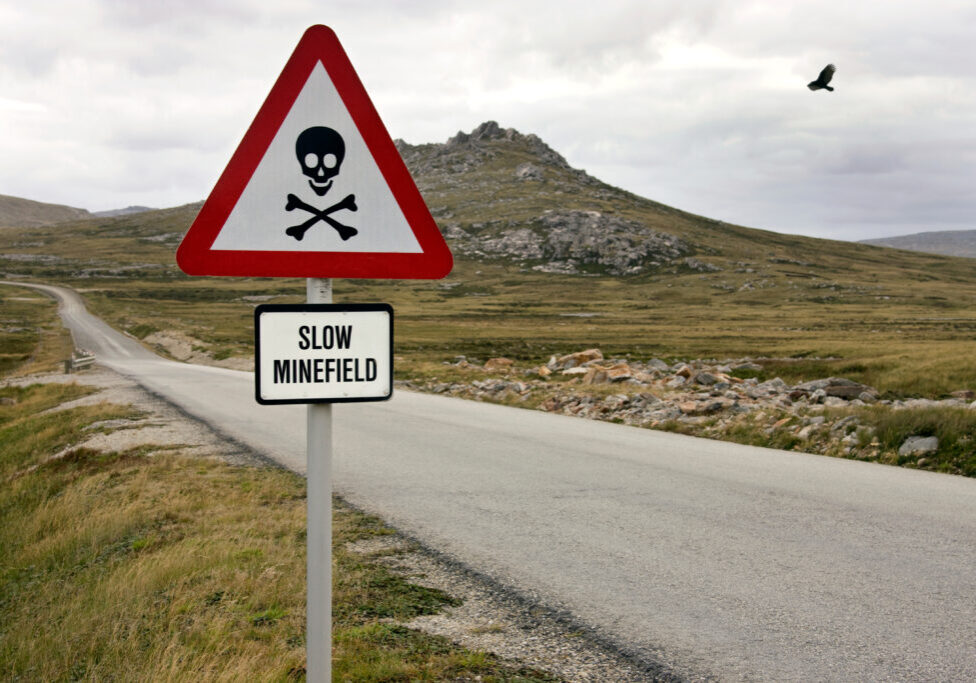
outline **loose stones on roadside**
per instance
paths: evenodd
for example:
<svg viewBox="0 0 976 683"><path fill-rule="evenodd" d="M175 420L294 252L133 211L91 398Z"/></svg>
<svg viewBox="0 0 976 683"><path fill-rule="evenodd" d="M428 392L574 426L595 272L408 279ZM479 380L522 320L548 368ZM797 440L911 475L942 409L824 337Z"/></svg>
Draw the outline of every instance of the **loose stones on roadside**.
<svg viewBox="0 0 976 683"><path fill-rule="evenodd" d="M778 377L762 382L733 376L738 370L759 371L763 366L746 360L735 361L697 360L671 365L657 358L644 362L621 359L605 360L602 351L594 348L551 358L545 366L520 371L510 358L493 358L480 367L459 356L452 365L461 369L489 371L506 377L448 384L428 383L426 390L479 400L526 400L537 391L544 392L537 406L545 411L648 427L675 422L701 426L703 435L722 435L742 415L769 437L782 430L805 442L802 448L817 452L841 453L860 458L878 457L880 444L871 427L860 423L856 412L839 417L823 410L832 406L841 408L876 403L893 410L951 407L976 409L976 401L970 401L967 390L955 391L952 398L937 400L923 399L881 400L876 389L844 378L832 377L791 385ZM901 456L936 453L939 441L933 437L911 437L900 447ZM602 398L603 388L617 385L615 394ZM515 373L533 377L523 382L510 381ZM567 376L555 381L547 379L557 374Z"/></svg>

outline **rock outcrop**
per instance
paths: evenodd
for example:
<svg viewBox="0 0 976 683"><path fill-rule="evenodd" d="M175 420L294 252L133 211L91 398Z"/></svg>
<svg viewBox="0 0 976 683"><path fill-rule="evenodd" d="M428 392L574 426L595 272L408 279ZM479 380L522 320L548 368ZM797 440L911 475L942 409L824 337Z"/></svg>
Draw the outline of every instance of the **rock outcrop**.
<svg viewBox="0 0 976 683"><path fill-rule="evenodd" d="M693 256L696 248L684 240L607 209L604 200L611 199L630 203L630 196L570 166L565 159L535 135L524 135L511 128L503 129L495 121L484 122L470 133L459 132L443 144L410 145L397 140L398 148L418 184L454 253L475 258L510 260L537 271L566 274L603 273L613 275L634 275L666 266L709 273L720 268ZM450 197L450 210L438 206L440 196ZM478 210L458 215L468 201ZM484 219L497 213L518 218ZM545 206L566 207L546 210Z"/></svg>

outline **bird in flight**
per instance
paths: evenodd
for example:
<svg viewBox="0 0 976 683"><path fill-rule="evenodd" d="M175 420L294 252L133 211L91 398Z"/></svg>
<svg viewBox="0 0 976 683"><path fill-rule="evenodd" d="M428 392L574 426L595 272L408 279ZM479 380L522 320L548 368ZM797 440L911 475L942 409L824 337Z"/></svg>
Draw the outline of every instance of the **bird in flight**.
<svg viewBox="0 0 976 683"><path fill-rule="evenodd" d="M822 89L833 92L834 88L828 85L832 78L837 68L832 64L828 64L821 72L816 80L809 83L807 87L812 91Z"/></svg>

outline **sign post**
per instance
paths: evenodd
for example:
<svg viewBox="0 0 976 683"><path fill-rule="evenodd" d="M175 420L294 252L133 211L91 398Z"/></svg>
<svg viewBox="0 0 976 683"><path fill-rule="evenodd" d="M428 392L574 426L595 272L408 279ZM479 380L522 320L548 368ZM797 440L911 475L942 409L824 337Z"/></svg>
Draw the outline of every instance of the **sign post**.
<svg viewBox="0 0 976 683"><path fill-rule="evenodd" d="M306 676L308 681L331 680L331 607L332 583L331 560L332 526L332 481L331 476L332 454L332 405L328 403L309 403L307 407L307 464L306 469L307 491L307 522ZM306 287L308 304L327 304L332 302L332 283L330 279L308 278Z"/></svg>
<svg viewBox="0 0 976 683"><path fill-rule="evenodd" d="M385 304L332 304L332 278L438 279L448 275L453 264L452 254L333 30L318 24L307 29L177 250L177 264L187 275L306 277L306 306L259 306L256 310L256 399L260 404L307 403L307 681L331 681L331 586L332 402L385 400L392 396L392 308Z"/></svg>

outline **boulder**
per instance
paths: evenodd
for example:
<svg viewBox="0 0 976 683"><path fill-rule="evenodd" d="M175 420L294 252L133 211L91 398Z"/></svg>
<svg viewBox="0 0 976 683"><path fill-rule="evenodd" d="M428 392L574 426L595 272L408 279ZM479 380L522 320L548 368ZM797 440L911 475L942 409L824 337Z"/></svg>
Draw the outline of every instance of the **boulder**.
<svg viewBox="0 0 976 683"><path fill-rule="evenodd" d="M695 374L692 381L698 384L708 386L716 384L718 382L718 378L713 373L702 371Z"/></svg>
<svg viewBox="0 0 976 683"><path fill-rule="evenodd" d="M797 433L796 436L801 439L805 440L810 438L814 432L820 428L820 425L816 424L811 424L801 428Z"/></svg>
<svg viewBox="0 0 976 683"><path fill-rule="evenodd" d="M856 398L862 393L869 393L874 391L871 387L848 380L836 378L835 381L827 385L824 390L828 397L835 397L845 399L851 399Z"/></svg>
<svg viewBox="0 0 976 683"><path fill-rule="evenodd" d="M670 366L663 361L657 358L653 358L646 363L647 367L664 372L670 371Z"/></svg>
<svg viewBox="0 0 976 683"><path fill-rule="evenodd" d="M485 364L484 369L489 372L506 371L510 370L515 361L502 357L489 359Z"/></svg>
<svg viewBox="0 0 976 683"><path fill-rule="evenodd" d="M678 404L679 411L686 415L697 416L714 414L728 408L732 404L727 400L723 399L711 399L713 400L691 401L685 401Z"/></svg>
<svg viewBox="0 0 976 683"><path fill-rule="evenodd" d="M539 406L540 409L549 412L553 412L557 411L561 408L563 404L561 400L555 397L549 397L542 402Z"/></svg>
<svg viewBox="0 0 976 683"><path fill-rule="evenodd" d="M631 379L635 376L630 367L625 363L619 363L606 370L606 374L609 381L614 382L619 382Z"/></svg>
<svg viewBox="0 0 976 683"><path fill-rule="evenodd" d="M939 443L937 437L933 436L926 437L918 436L909 436L900 447L898 452L900 456L935 453L938 449Z"/></svg>
<svg viewBox="0 0 976 683"><path fill-rule="evenodd" d="M767 392L769 394L775 394L782 393L790 389L789 385L779 377L777 377L756 385L756 389Z"/></svg>
<svg viewBox="0 0 976 683"><path fill-rule="evenodd" d="M582 379L583 384L589 385L608 382L607 369L599 366L594 365L585 369L585 373Z"/></svg>
<svg viewBox="0 0 976 683"><path fill-rule="evenodd" d="M580 366L587 362L603 360L603 355L601 350L593 348L573 353L561 357L556 360L556 366L563 369L568 369Z"/></svg>
<svg viewBox="0 0 976 683"><path fill-rule="evenodd" d="M630 399L627 395L612 395L607 397L603 401L603 406L612 411L619 410L626 406Z"/></svg>

